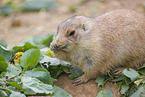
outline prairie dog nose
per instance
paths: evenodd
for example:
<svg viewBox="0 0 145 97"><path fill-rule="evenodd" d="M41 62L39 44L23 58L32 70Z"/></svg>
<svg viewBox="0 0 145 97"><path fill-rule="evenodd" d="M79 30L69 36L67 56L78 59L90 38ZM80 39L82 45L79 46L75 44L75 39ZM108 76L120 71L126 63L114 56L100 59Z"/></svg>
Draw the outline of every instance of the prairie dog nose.
<svg viewBox="0 0 145 97"><path fill-rule="evenodd" d="M54 42L53 41L50 45L50 50L56 52L59 50L61 45L58 45Z"/></svg>

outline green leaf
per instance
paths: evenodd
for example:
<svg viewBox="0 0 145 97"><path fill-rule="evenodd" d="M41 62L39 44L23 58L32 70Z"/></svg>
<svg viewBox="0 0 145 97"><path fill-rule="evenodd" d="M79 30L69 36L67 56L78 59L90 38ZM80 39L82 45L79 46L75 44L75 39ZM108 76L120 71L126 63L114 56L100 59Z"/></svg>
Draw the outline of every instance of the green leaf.
<svg viewBox="0 0 145 97"><path fill-rule="evenodd" d="M124 69L122 73L128 77L133 81L138 78L139 75L140 77L140 74L136 71L133 69L129 68L129 69L130 70Z"/></svg>
<svg viewBox="0 0 145 97"><path fill-rule="evenodd" d="M52 58L48 56L44 55L44 57L40 62L44 67L48 69L51 74L52 77L56 78L64 71L65 72L66 71L66 67L69 67L70 65L70 63L63 61L60 60L56 58Z"/></svg>
<svg viewBox="0 0 145 97"><path fill-rule="evenodd" d="M12 92L9 97L27 97L25 95L19 92L11 91Z"/></svg>
<svg viewBox="0 0 145 97"><path fill-rule="evenodd" d="M5 57L1 55L0 56L0 61L5 61Z"/></svg>
<svg viewBox="0 0 145 97"><path fill-rule="evenodd" d="M126 77L125 76L125 81L127 85L131 84L132 82L130 78Z"/></svg>
<svg viewBox="0 0 145 97"><path fill-rule="evenodd" d="M124 82L121 86L121 92L120 90L121 94L125 94L129 88L129 85L126 85Z"/></svg>
<svg viewBox="0 0 145 97"><path fill-rule="evenodd" d="M145 75L145 66L144 68L142 68L138 71L142 74Z"/></svg>
<svg viewBox="0 0 145 97"><path fill-rule="evenodd" d="M145 97L145 94L141 93L140 96L141 97Z"/></svg>
<svg viewBox="0 0 145 97"><path fill-rule="evenodd" d="M0 86L4 86L5 84L4 80L6 79L4 78L0 78Z"/></svg>
<svg viewBox="0 0 145 97"><path fill-rule="evenodd" d="M103 85L105 78L101 76L100 76L96 79L96 83L98 83L98 87L100 86L104 86Z"/></svg>
<svg viewBox="0 0 145 97"><path fill-rule="evenodd" d="M60 65L61 64L61 60L60 60L56 58L52 58L48 56L44 56L44 58L39 62L43 64L43 63L47 63L50 62L49 66L50 65Z"/></svg>
<svg viewBox="0 0 145 97"><path fill-rule="evenodd" d="M15 91L15 88L11 86L7 86L9 87L5 87L9 90L9 92Z"/></svg>
<svg viewBox="0 0 145 97"><path fill-rule="evenodd" d="M52 69L51 67L51 70L48 70L51 72L51 76L54 78L56 78L64 71L60 69ZM57 66L56 65L56 67L57 67Z"/></svg>
<svg viewBox="0 0 145 97"><path fill-rule="evenodd" d="M52 97L72 97L69 93L62 89L56 86L54 86L54 96Z"/></svg>
<svg viewBox="0 0 145 97"><path fill-rule="evenodd" d="M21 72L22 70L20 66L18 65L9 64L8 69L7 67L7 72L4 74L6 75L10 78L11 77L18 76Z"/></svg>
<svg viewBox="0 0 145 97"><path fill-rule="evenodd" d="M83 73L81 69L78 67L76 66L72 68L70 72L71 74L69 76L70 79L74 79L78 77L83 75Z"/></svg>
<svg viewBox="0 0 145 97"><path fill-rule="evenodd" d="M46 52L51 48L47 47L43 47L45 48L41 48L40 50L42 54L46 55Z"/></svg>
<svg viewBox="0 0 145 97"><path fill-rule="evenodd" d="M119 82L124 80L126 76L122 75L124 76L120 76L113 80L110 81L112 82Z"/></svg>
<svg viewBox="0 0 145 97"><path fill-rule="evenodd" d="M99 91L97 95L97 97L113 97L113 94L111 90L109 89L103 89Z"/></svg>
<svg viewBox="0 0 145 97"><path fill-rule="evenodd" d="M117 82L117 84L120 91L121 89L121 87L123 82L121 81L122 82Z"/></svg>
<svg viewBox="0 0 145 97"><path fill-rule="evenodd" d="M0 71L5 71L8 66L8 65L5 60L4 56L0 55Z"/></svg>
<svg viewBox="0 0 145 97"><path fill-rule="evenodd" d="M54 0L35 0L31 1L25 2L27 3L22 6L21 7L22 10L25 11L40 11L41 9L50 10L55 7L55 3Z"/></svg>
<svg viewBox="0 0 145 97"><path fill-rule="evenodd" d="M5 71L7 69L8 65L5 61L0 61L0 71Z"/></svg>
<svg viewBox="0 0 145 97"><path fill-rule="evenodd" d="M24 46L23 46L25 50L25 51L33 48L34 49L38 49L38 47L31 44L32 43L26 42Z"/></svg>
<svg viewBox="0 0 145 97"><path fill-rule="evenodd" d="M46 44L50 45L48 44L52 41L53 35L51 34L47 34L49 35L38 35L34 37L33 38L34 43L39 44Z"/></svg>
<svg viewBox="0 0 145 97"><path fill-rule="evenodd" d="M62 65L63 66L67 66L72 65L70 63L63 61L60 60L56 58L52 58L48 56L44 55L43 59L41 60L40 61L41 64L48 63L50 64L48 65L55 66Z"/></svg>
<svg viewBox="0 0 145 97"><path fill-rule="evenodd" d="M1 45L6 48L7 48L7 43L5 41L1 40L0 41L0 45Z"/></svg>
<svg viewBox="0 0 145 97"><path fill-rule="evenodd" d="M21 80L23 83L22 87L25 94L28 95L34 95L38 93L39 94L49 94L49 95L53 94L53 89L52 85L44 84L40 81L38 79L29 77L27 76L23 76L21 79Z"/></svg>
<svg viewBox="0 0 145 97"><path fill-rule="evenodd" d="M11 55L11 51L10 51L6 49L2 46L0 46L0 55L4 56L7 63L11 58L13 56Z"/></svg>
<svg viewBox="0 0 145 97"><path fill-rule="evenodd" d="M32 70L26 71L24 74L28 75L33 78L36 78L43 82L43 83L53 85L53 82L56 81L54 78L52 78L50 74L46 69L42 68L35 68Z"/></svg>
<svg viewBox="0 0 145 97"><path fill-rule="evenodd" d="M38 49L38 47L31 44L32 43L26 42L25 43L23 46L17 46L13 47L12 51L13 53L13 55L18 52L24 52L30 49Z"/></svg>
<svg viewBox="0 0 145 97"><path fill-rule="evenodd" d="M14 87L15 87L20 90L22 90L22 87L16 82L10 82L9 84Z"/></svg>
<svg viewBox="0 0 145 97"><path fill-rule="evenodd" d="M128 92L129 96L128 94L129 97L135 93L138 89L135 84L132 84L131 87L128 88L130 88Z"/></svg>
<svg viewBox="0 0 145 97"><path fill-rule="evenodd" d="M8 97L8 95L4 92L6 91L0 90L0 97Z"/></svg>
<svg viewBox="0 0 145 97"><path fill-rule="evenodd" d="M31 67L36 65L41 54L39 49L29 49L31 50L27 50L22 56L20 60L20 63L23 68Z"/></svg>
<svg viewBox="0 0 145 97"><path fill-rule="evenodd" d="M144 84L145 84L145 79L141 82ZM145 90L145 87L144 88Z"/></svg>
<svg viewBox="0 0 145 97"><path fill-rule="evenodd" d="M143 83L143 79L138 79L140 80L137 80L134 82L138 87L142 81Z"/></svg>
<svg viewBox="0 0 145 97"><path fill-rule="evenodd" d="M51 57L53 56L53 54L51 50L50 49L46 52L46 56L47 55Z"/></svg>
<svg viewBox="0 0 145 97"><path fill-rule="evenodd" d="M129 97L140 97L141 93L145 94L145 91L142 85L134 94Z"/></svg>

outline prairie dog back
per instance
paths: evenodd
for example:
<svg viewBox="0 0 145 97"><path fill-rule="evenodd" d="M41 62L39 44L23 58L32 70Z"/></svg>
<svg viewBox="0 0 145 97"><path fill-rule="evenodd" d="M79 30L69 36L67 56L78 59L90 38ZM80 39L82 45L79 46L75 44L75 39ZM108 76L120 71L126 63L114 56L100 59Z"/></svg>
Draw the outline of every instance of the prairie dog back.
<svg viewBox="0 0 145 97"><path fill-rule="evenodd" d="M131 60L142 62L142 60L145 60L144 57L145 59L145 17L133 11L125 10L119 10L111 12L95 18L97 22L96 23L101 33L100 32L100 36L102 40L101 42L103 50L105 50L102 52L105 52L103 56L107 55L106 56L108 61L110 60L108 59L109 57L112 61L116 59L117 60L123 65L123 64L121 61L125 61L126 60L124 63L124 65L127 61ZM129 65L134 67L138 62L136 63L132 62L129 64L127 63ZM138 56L139 58L141 60L138 60ZM112 57L114 58L111 58ZM113 65L114 67L114 64Z"/></svg>

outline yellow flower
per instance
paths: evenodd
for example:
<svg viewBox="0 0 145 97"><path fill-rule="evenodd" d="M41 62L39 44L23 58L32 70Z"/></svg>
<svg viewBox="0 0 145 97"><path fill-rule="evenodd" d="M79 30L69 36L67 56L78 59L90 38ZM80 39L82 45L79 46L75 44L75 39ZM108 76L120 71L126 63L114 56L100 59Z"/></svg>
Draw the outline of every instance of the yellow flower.
<svg viewBox="0 0 145 97"><path fill-rule="evenodd" d="M20 63L20 59L22 55L24 52L18 52L15 54L14 63Z"/></svg>

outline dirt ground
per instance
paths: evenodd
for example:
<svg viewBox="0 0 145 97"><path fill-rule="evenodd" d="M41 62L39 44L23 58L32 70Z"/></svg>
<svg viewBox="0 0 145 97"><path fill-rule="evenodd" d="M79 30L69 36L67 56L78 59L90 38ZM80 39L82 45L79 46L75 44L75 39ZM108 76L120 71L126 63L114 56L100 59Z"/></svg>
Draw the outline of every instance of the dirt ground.
<svg viewBox="0 0 145 97"><path fill-rule="evenodd" d="M118 9L127 9L134 10L140 13L145 15L145 9L143 6L143 2L145 2L145 0L55 0L57 3L56 8L53 10L48 12L44 11L43 11L36 13L15 13L7 17L1 17L0 15L0 40L4 40L12 46L17 45L22 41L27 39L35 35L51 33L55 32L58 24L70 17L76 15L83 15L91 17L95 17L100 15L106 12ZM69 79L67 75L63 74L62 74L54 84L64 89L68 92L75 97L96 97L97 93L101 88L98 88L97 85L94 80L92 80L85 84L77 86L72 85L72 80ZM105 88L109 88L113 91L114 97L120 97L119 91L117 86L112 83L107 82L105 86ZM72 6L76 8L76 12L74 13L70 12L69 7ZM18 21L20 25L21 26L12 26L13 23Z"/></svg>

